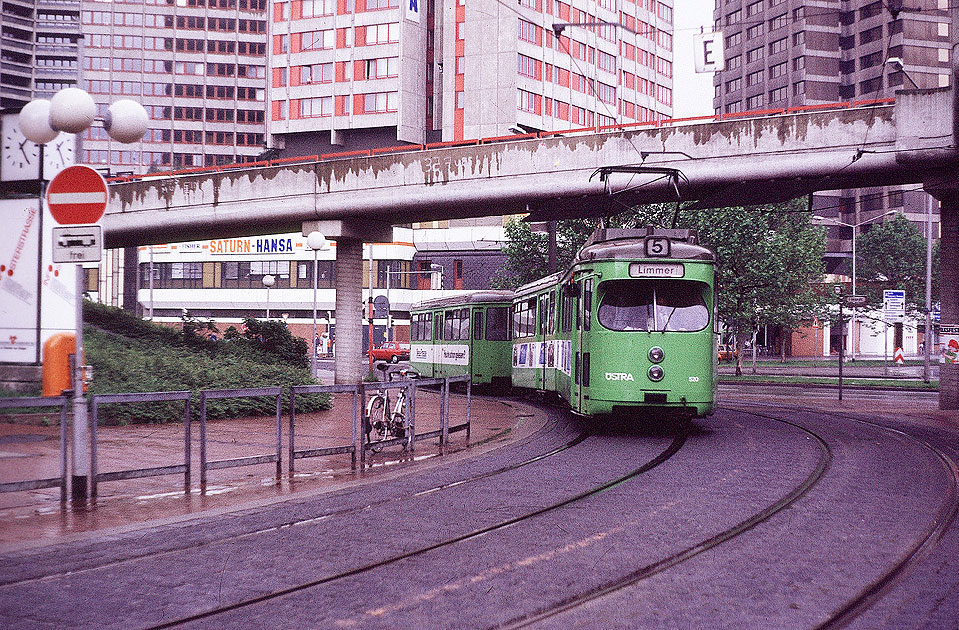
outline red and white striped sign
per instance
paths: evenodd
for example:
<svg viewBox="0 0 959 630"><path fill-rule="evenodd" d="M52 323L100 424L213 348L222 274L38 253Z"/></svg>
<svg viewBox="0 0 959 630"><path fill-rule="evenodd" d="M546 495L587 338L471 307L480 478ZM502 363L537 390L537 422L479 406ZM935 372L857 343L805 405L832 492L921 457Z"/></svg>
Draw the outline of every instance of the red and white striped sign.
<svg viewBox="0 0 959 630"><path fill-rule="evenodd" d="M904 364L904 355L903 348L900 347L895 349L894 355L894 359L895 363L900 364Z"/></svg>
<svg viewBox="0 0 959 630"><path fill-rule="evenodd" d="M50 211L56 222L62 225L69 225L97 223L105 212L108 196L108 191L106 182L99 172L87 166L81 165L74 165L63 170L55 176L48 186L47 200Z"/></svg>

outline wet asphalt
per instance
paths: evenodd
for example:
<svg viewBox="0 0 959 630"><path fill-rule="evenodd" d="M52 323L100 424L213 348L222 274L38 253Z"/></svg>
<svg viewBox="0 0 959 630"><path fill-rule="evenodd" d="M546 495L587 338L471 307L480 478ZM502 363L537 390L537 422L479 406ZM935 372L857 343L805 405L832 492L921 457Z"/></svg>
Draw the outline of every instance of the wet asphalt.
<svg viewBox="0 0 959 630"><path fill-rule="evenodd" d="M411 467L352 487L186 519L94 534L67 542L13 551L0 555L0 626L14 628L138 628L173 623L171 627L470 628L512 627L573 628L809 628L850 623L853 628L956 628L959 620L959 525L955 521L959 440L955 417L937 413L927 401L904 410L875 401L815 402L794 394L748 400L729 393L715 416L695 421L688 433L658 422L632 421L619 426L579 420L559 409L526 402L541 429L475 456Z"/></svg>

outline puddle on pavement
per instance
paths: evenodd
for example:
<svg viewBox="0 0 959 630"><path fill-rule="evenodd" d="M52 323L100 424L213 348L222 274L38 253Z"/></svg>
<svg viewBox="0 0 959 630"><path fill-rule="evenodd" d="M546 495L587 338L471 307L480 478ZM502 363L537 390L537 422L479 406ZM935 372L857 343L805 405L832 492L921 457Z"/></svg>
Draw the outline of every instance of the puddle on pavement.
<svg viewBox="0 0 959 630"><path fill-rule="evenodd" d="M344 467L286 473L280 478L253 473L218 483L208 483L205 490L196 484L187 494L183 489L149 491L141 488L141 494L129 494L130 487L112 486L114 482L102 482L98 487L100 494L95 501L84 504L69 502L63 506L59 501L59 489L32 492L29 502L0 508L0 544L6 543L48 541L70 534L126 525L158 519L185 516L211 509L239 507L248 502L314 490L327 485L361 479L378 472L433 459L444 454L439 451L420 454L397 452L368 453L365 467L350 468L349 459ZM165 485L162 478L152 478L157 485ZM151 483L149 478L142 483Z"/></svg>

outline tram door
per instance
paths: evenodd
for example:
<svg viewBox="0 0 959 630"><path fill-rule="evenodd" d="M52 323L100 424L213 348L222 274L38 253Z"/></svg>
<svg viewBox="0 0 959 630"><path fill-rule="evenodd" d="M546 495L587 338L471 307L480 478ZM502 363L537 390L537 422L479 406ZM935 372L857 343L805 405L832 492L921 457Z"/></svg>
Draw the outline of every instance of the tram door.
<svg viewBox="0 0 959 630"><path fill-rule="evenodd" d="M537 342L535 346L536 356L534 360L536 375L536 388L540 390L546 390L547 357L548 309L549 293L539 295L537 333L536 338Z"/></svg>
<svg viewBox="0 0 959 630"><path fill-rule="evenodd" d="M579 348L577 368L579 386L578 397L578 410L585 413L589 398L590 376L590 349L589 345L592 311L593 283L592 277L581 281L580 286L580 304L577 328L577 333L579 340Z"/></svg>
<svg viewBox="0 0 959 630"><path fill-rule="evenodd" d="M584 382L585 355L588 336L585 327L586 316L588 312L586 304L586 281L575 282L574 293L576 297L576 306L574 328L572 335L572 346L571 350L573 362L572 369L572 377L573 381L570 404L577 411L582 411L584 404L584 395L588 397L588 391L583 391L588 385L588 381Z"/></svg>

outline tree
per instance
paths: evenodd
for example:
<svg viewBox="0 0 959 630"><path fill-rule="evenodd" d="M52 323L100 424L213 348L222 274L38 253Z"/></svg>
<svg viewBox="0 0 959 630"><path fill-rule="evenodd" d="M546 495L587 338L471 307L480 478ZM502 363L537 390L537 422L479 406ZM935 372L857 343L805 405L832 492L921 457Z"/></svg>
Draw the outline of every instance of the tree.
<svg viewBox="0 0 959 630"><path fill-rule="evenodd" d="M857 291L868 296L870 305L880 309L884 289L900 289L906 291L906 308L913 313L923 312L925 305L926 255L927 244L922 232L902 214L897 214L892 221L873 225L870 230L857 238ZM932 275L933 301L937 300L939 292L938 273L939 246L937 242L934 252Z"/></svg>
<svg viewBox="0 0 959 630"><path fill-rule="evenodd" d="M787 204L711 209L695 209L666 204L640 206L609 219L606 224L612 227L639 227L650 226L698 229L701 242L716 253L721 279L718 307L719 318L734 332L738 349L760 325L768 324L793 329L804 319L824 313L826 296L817 291L824 270L822 259L825 249L825 231L810 223L804 200L796 200ZM515 287L543 276L546 268L546 237L507 225L507 235L510 241L505 250L508 260L505 270L512 274L525 273L523 281L499 286ZM596 227L596 220L581 219L558 222L558 264L560 269L567 268L577 250ZM741 373L742 358L737 360L737 373Z"/></svg>
<svg viewBox="0 0 959 630"><path fill-rule="evenodd" d="M778 325L787 331L795 329L805 319L824 312L826 297L818 289L824 272L825 230L810 224L810 214L803 211L805 200L795 200L786 204L701 210L690 214L687 220L691 227L698 229L702 243L716 252L721 278L718 308L719 318L734 332L737 349L762 325ZM736 373L741 374L743 352L738 352Z"/></svg>

